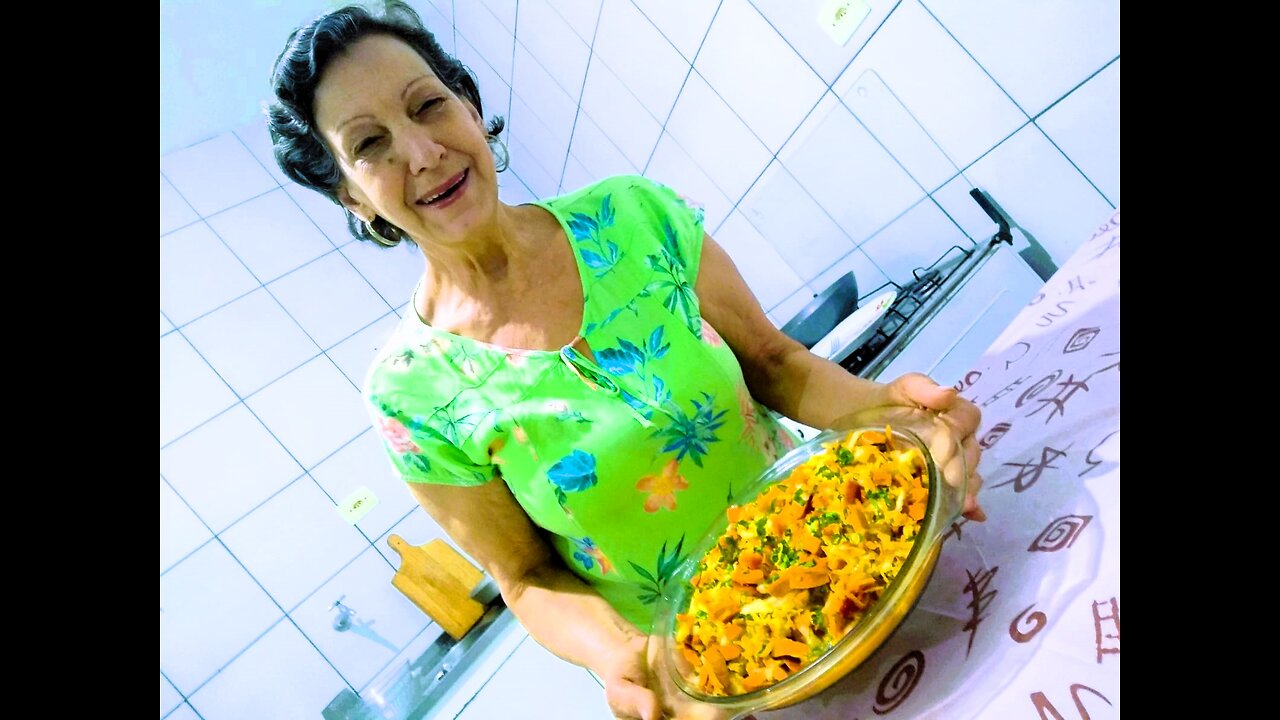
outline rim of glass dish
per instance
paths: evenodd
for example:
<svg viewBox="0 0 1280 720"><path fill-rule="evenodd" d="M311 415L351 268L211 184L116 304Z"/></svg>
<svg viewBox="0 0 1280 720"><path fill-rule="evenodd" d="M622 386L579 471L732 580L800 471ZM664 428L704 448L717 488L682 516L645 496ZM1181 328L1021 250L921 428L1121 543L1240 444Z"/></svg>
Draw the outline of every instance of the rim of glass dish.
<svg viewBox="0 0 1280 720"><path fill-rule="evenodd" d="M887 422L892 435L903 436L923 453L930 485L929 501L917 540L925 539L929 542L914 542L903 565L883 594L873 603L870 610L839 640L816 659L777 683L746 693L724 696L708 695L690 686L673 656L676 607L688 603L690 571L719 539L727 520L725 513L719 514L679 569L670 576L663 588L658 615L669 673L681 692L696 701L723 707L749 707L758 711L772 706L771 700L788 700L787 696L802 692L807 683L798 681L819 676L854 647L877 625L875 621L904 600L905 588L914 584L900 581L922 571L916 565L937 537L945 500L945 481L936 465L931 451L919 435L907 428L897 428ZM731 505L740 505L753 499L768 486L786 477L798 466L824 448L824 444L861 431L884 431L885 425L865 424L843 430L825 430L791 450L749 485L735 493ZM884 644L905 618L905 613L889 631L879 645L868 652L868 658ZM913 608L919 599L918 595L910 600Z"/></svg>

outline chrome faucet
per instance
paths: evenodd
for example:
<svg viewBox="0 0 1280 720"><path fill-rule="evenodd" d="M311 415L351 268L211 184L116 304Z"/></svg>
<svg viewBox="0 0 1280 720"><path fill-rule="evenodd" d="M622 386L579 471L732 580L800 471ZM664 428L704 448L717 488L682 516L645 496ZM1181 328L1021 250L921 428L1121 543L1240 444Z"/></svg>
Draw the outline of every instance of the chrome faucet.
<svg viewBox="0 0 1280 720"><path fill-rule="evenodd" d="M342 603L345 594L333 603L330 609L337 609L338 613L333 622L333 628L340 632L350 629L352 622L352 616L357 612Z"/></svg>

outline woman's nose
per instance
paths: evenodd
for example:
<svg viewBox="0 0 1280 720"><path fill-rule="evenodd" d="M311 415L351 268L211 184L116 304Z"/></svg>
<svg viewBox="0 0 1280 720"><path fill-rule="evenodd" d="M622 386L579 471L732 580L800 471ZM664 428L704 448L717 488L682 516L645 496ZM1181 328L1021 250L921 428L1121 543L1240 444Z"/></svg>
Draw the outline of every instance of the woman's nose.
<svg viewBox="0 0 1280 720"><path fill-rule="evenodd" d="M444 146L435 141L431 133L422 128L415 128L402 136L402 151L406 159L411 173L415 174L435 168L443 158L445 153Z"/></svg>

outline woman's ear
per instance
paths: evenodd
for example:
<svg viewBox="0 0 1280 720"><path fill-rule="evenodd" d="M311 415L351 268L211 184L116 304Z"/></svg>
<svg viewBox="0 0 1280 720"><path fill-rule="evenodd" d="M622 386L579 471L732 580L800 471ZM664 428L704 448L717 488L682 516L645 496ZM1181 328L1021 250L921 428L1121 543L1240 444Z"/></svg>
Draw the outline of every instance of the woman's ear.
<svg viewBox="0 0 1280 720"><path fill-rule="evenodd" d="M376 216L376 212L363 203L356 199L348 190L345 184L341 184L337 190L337 197L342 206L362 220L362 221L369 222Z"/></svg>

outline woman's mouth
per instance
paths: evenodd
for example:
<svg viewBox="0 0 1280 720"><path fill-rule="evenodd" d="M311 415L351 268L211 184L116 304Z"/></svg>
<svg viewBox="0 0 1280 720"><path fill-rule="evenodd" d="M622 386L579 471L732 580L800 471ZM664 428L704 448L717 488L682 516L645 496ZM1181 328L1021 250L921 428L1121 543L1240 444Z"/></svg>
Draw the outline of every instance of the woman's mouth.
<svg viewBox="0 0 1280 720"><path fill-rule="evenodd" d="M469 170L464 170L452 178L443 186L432 194L424 196L418 200L417 204L434 208L442 208L450 205L463 195L468 185Z"/></svg>

